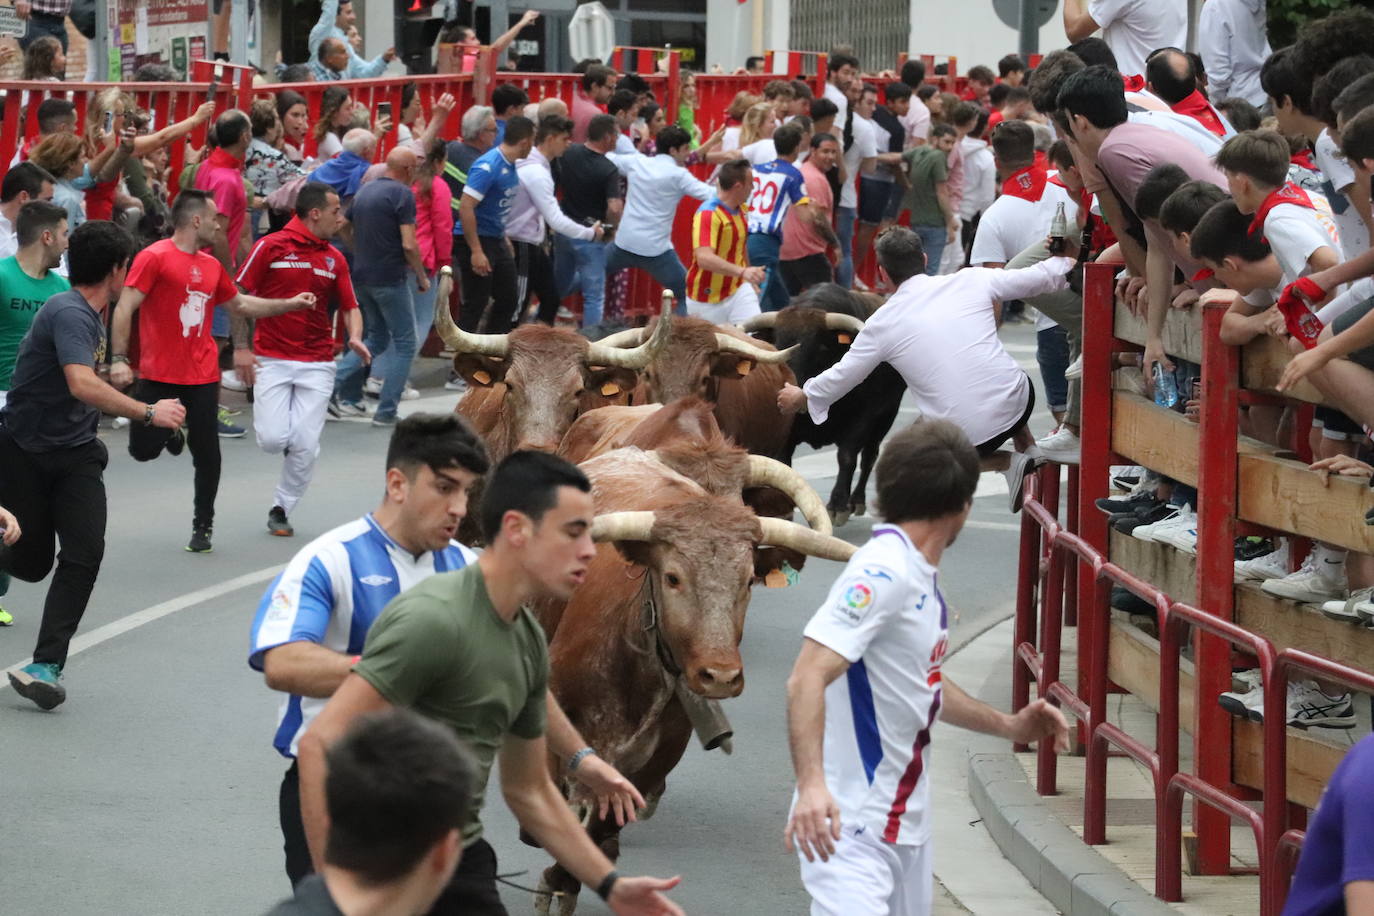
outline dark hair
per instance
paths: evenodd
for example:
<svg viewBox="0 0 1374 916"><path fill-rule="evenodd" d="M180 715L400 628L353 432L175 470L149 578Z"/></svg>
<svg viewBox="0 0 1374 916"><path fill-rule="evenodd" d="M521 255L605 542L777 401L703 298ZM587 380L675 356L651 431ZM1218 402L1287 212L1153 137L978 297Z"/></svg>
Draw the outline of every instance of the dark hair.
<svg viewBox="0 0 1374 916"><path fill-rule="evenodd" d="M1351 164L1363 166L1363 159L1374 159L1374 109L1365 109L1348 120L1341 134L1341 151Z"/></svg>
<svg viewBox="0 0 1374 916"><path fill-rule="evenodd" d="M535 126L532 120L521 115L515 115L506 119L506 127L502 144L508 146L514 146L534 136Z"/></svg>
<svg viewBox="0 0 1374 916"><path fill-rule="evenodd" d="M989 106L995 109L1001 108L1005 102L1011 90L1010 86L1004 83L996 83L990 89L987 97Z"/></svg>
<svg viewBox="0 0 1374 916"><path fill-rule="evenodd" d="M691 138L686 131L674 124L670 124L661 130L656 139L656 150L660 153L668 153L692 142Z"/></svg>
<svg viewBox="0 0 1374 916"><path fill-rule="evenodd" d="M40 103L37 110L37 121L40 133L49 134L55 131L61 122L70 119L75 123L76 115L75 105L71 101L61 98L47 98Z"/></svg>
<svg viewBox="0 0 1374 916"><path fill-rule="evenodd" d="M1374 105L1374 74L1367 74L1360 77L1341 90L1332 103L1331 107L1337 120L1342 119L1348 121L1361 111Z"/></svg>
<svg viewBox="0 0 1374 916"><path fill-rule="evenodd" d="M1192 180L1177 188L1164 202L1160 208L1158 218L1160 223L1166 231L1176 234L1193 231L1204 214L1210 209L1228 196L1224 190L1209 181Z"/></svg>
<svg viewBox="0 0 1374 916"><path fill-rule="evenodd" d="M1271 249L1260 233L1250 234L1249 229L1253 217L1241 213L1234 201L1228 198L1220 201L1206 211L1192 231L1190 238L1190 254L1195 259L1205 259L1219 265L1226 257L1235 256L1246 262L1260 261L1271 253Z"/></svg>
<svg viewBox="0 0 1374 916"><path fill-rule="evenodd" d="M904 100L909 100L913 94L911 87L902 82L888 82L884 88L884 97L887 103Z"/></svg>
<svg viewBox="0 0 1374 916"><path fill-rule="evenodd" d="M813 122L838 115L838 107L832 100L822 97L812 99L810 106L810 116Z"/></svg>
<svg viewBox="0 0 1374 916"><path fill-rule="evenodd" d="M62 44L57 38L50 35L44 35L33 40L24 52L22 72L21 79L26 80L43 79L52 76L63 78L66 74L55 72L54 63L57 54L62 51Z"/></svg>
<svg viewBox="0 0 1374 916"><path fill-rule="evenodd" d="M1115 55L1105 40L1100 37L1093 36L1079 40L1069 45L1066 50L1074 54L1087 66L1105 66L1111 69L1119 71L1119 65Z"/></svg>
<svg viewBox="0 0 1374 916"><path fill-rule="evenodd" d="M8 203L13 200L22 192L26 192L31 199L37 199L42 192L43 183L56 185L56 180L49 172L37 164L30 161L24 161L9 169L0 182L0 203Z"/></svg>
<svg viewBox="0 0 1374 916"><path fill-rule="evenodd" d="M924 83L926 75L926 68L924 62L918 58L909 58L901 67L899 78L905 84L915 90Z"/></svg>
<svg viewBox="0 0 1374 916"><path fill-rule="evenodd" d="M613 115L629 111L639 103L639 97L637 93L627 89L616 89L607 103L607 113Z"/></svg>
<svg viewBox="0 0 1374 916"><path fill-rule="evenodd" d="M620 131L613 115L605 114L597 114L588 122L587 141L595 143L599 143L609 137L616 135Z"/></svg>
<svg viewBox="0 0 1374 916"><path fill-rule="evenodd" d="M765 61L765 57L753 55L746 58L745 69L750 70L756 65L762 67Z"/></svg>
<svg viewBox="0 0 1374 916"><path fill-rule="evenodd" d="M557 504L559 487L573 487L585 493L591 492L591 484L583 472L566 460L546 453L519 449L498 464L486 485L480 512L482 533L488 544L493 543L499 534L504 514L509 511L517 511L527 516L537 524L548 510Z"/></svg>
<svg viewBox="0 0 1374 916"><path fill-rule="evenodd" d="M606 84L614 77L614 70L599 63L588 64L581 77L581 85L584 93L589 92L595 87Z"/></svg>
<svg viewBox="0 0 1374 916"><path fill-rule="evenodd" d="M303 219L308 217L311 210L318 209L323 209L329 205L328 199L330 194L337 195L337 191L332 187L320 181L307 181L300 189L297 195L295 209L295 215Z"/></svg>
<svg viewBox="0 0 1374 916"><path fill-rule="evenodd" d="M1016 86L1014 87L1007 87L1007 91L1005 94L1004 104L1030 101L1030 95L1029 89L1023 86Z"/></svg>
<svg viewBox="0 0 1374 916"><path fill-rule="evenodd" d="M928 83L920 86L916 91L917 97L924 103L939 93L939 87L933 84Z"/></svg>
<svg viewBox="0 0 1374 916"><path fill-rule="evenodd" d="M1025 60L1017 54L1009 54L998 60L998 67L999 75L1003 78L1014 72L1024 72L1027 68Z"/></svg>
<svg viewBox="0 0 1374 916"><path fill-rule="evenodd" d="M72 286L94 286L103 282L116 270L127 266L135 251L134 242L127 232L113 222L101 220L89 220L76 228L69 237L68 257L69 279Z"/></svg>
<svg viewBox="0 0 1374 916"><path fill-rule="evenodd" d="M1059 139L1051 146L1047 153L1047 160L1061 171L1077 166L1071 150L1066 141Z"/></svg>
<svg viewBox="0 0 1374 916"><path fill-rule="evenodd" d="M171 223L174 228L179 228L185 225L192 216L204 209L207 203L213 199L210 193L201 189L191 188L182 190L177 196L171 208Z"/></svg>
<svg viewBox="0 0 1374 916"><path fill-rule="evenodd" d="M836 137L832 134L824 132L817 132L812 135L810 145L813 150L818 148L822 144L826 142L839 143Z"/></svg>
<svg viewBox="0 0 1374 916"><path fill-rule="evenodd" d="M982 65L978 65L971 68L966 75L967 80L971 82L978 81L976 82L991 84L995 83L996 77L989 67Z"/></svg>
<svg viewBox="0 0 1374 916"><path fill-rule="evenodd" d="M962 102L951 112L946 112L946 116L950 125L959 126L971 125L975 124L982 107L970 102Z"/></svg>
<svg viewBox="0 0 1374 916"><path fill-rule="evenodd" d="M661 110L661 106L655 101L646 101L641 107L638 113L639 118L643 120L646 125L653 120L654 116Z"/></svg>
<svg viewBox="0 0 1374 916"><path fill-rule="evenodd" d="M288 84L295 84L315 81L313 72L308 64L304 63L289 64L282 72L280 82Z"/></svg>
<svg viewBox="0 0 1374 916"><path fill-rule="evenodd" d="M1334 110L1333 103L1343 90L1361 78L1374 72L1374 58L1364 54L1345 58L1336 64L1313 84L1311 95L1311 115L1334 129L1336 124L1336 114Z"/></svg>
<svg viewBox="0 0 1374 916"><path fill-rule="evenodd" d="M570 135L574 128L573 120L559 115L549 115L540 119L535 137L536 145L541 144L552 137L560 135Z"/></svg>
<svg viewBox="0 0 1374 916"><path fill-rule="evenodd" d="M773 79L765 85L763 95L765 100L775 100L779 98L786 98L791 99L795 98L795 91L791 81L783 79Z"/></svg>
<svg viewBox="0 0 1374 916"><path fill-rule="evenodd" d="M874 246L878 262L894 283L899 285L914 276L925 272L926 260L920 236L910 229L895 225L878 237Z"/></svg>
<svg viewBox="0 0 1374 916"><path fill-rule="evenodd" d="M1047 55L1031 75L1027 82L1033 107L1042 114L1053 115L1059 110L1058 99L1060 90L1069 76L1085 68L1083 61L1070 51L1060 50Z"/></svg>
<svg viewBox="0 0 1374 916"><path fill-rule="evenodd" d="M401 106L402 111L408 107L414 99L418 92L419 88L417 82L409 82L402 87ZM401 113L397 112L398 116Z"/></svg>
<svg viewBox="0 0 1374 916"><path fill-rule="evenodd" d="M1166 48L1155 51L1149 58L1146 65L1146 78L1152 90L1164 101L1171 106L1177 104L1197 90L1198 86L1196 73L1191 60L1185 53L1174 48ZM1177 64L1182 61L1181 73Z"/></svg>
<svg viewBox="0 0 1374 916"><path fill-rule="evenodd" d="M1261 126L1263 117L1259 109L1243 98L1236 96L1232 96L1213 103L1215 108L1223 114L1237 132L1257 129Z"/></svg>
<svg viewBox="0 0 1374 916"><path fill-rule="evenodd" d="M1029 123L1018 120L1002 121L994 128L991 139L991 147L1000 164L1005 167L1020 168L1032 163L1035 156L1035 132Z"/></svg>
<svg viewBox="0 0 1374 916"><path fill-rule="evenodd" d="M976 138L984 136L987 132L990 115L988 111L980 106L975 106L978 111L978 117L974 126L968 133Z"/></svg>
<svg viewBox="0 0 1374 916"><path fill-rule="evenodd" d="M938 122L932 125L929 134L930 139L935 139L946 136L956 136L957 132L954 127L949 124Z"/></svg>
<svg viewBox="0 0 1374 916"><path fill-rule="evenodd" d="M1298 79L1315 89L1318 79L1347 57L1367 54L1374 46L1374 13L1357 7L1350 7L1308 21L1301 29L1292 48L1291 62Z"/></svg>
<svg viewBox="0 0 1374 916"><path fill-rule="evenodd" d="M69 218L64 207L45 200L30 200L21 207L16 221L17 241L20 248L26 247L38 241L44 231L54 229L58 223Z"/></svg>
<svg viewBox="0 0 1374 916"><path fill-rule="evenodd" d="M529 103L529 97L524 89L509 83L503 83L493 88L491 95L491 107L499 115L507 111L511 108L523 106Z"/></svg>
<svg viewBox="0 0 1374 916"><path fill-rule="evenodd" d="M814 94L809 86L803 80L797 79L791 81L794 99L803 99L809 101L814 98Z"/></svg>
<svg viewBox="0 0 1374 916"><path fill-rule="evenodd" d="M790 155L797 151L803 137L805 130L794 122L787 122L776 129L772 138L775 150L779 157Z"/></svg>
<svg viewBox="0 0 1374 916"><path fill-rule="evenodd" d="M252 135L255 139L264 137L279 120L274 100L267 98L260 98L253 101L249 113Z"/></svg>
<svg viewBox="0 0 1374 916"><path fill-rule="evenodd" d="M451 729L404 708L395 708L357 718L344 736L327 751L326 799L329 821L324 861L351 872L365 885L382 885L410 873L432 848L453 830L461 830L469 819L477 769Z"/></svg>
<svg viewBox="0 0 1374 916"><path fill-rule="evenodd" d="M281 90L276 97L276 101L278 116L283 119L288 111L297 104L308 105L306 98L299 93L293 90Z"/></svg>
<svg viewBox="0 0 1374 916"><path fill-rule="evenodd" d="M438 414L430 413L417 413L400 420L392 432L386 456L386 467L398 469L413 479L421 466L426 466L436 472L457 467L477 475L485 474L490 465L486 447L467 419L455 413Z"/></svg>
<svg viewBox="0 0 1374 916"><path fill-rule="evenodd" d="M741 158L728 161L721 165L718 173L717 180L721 190L729 190L742 183L750 180L751 165L748 160Z"/></svg>
<svg viewBox="0 0 1374 916"><path fill-rule="evenodd" d="M860 69L860 63L857 57L849 54L842 53L830 54L827 60L827 75L836 73L845 66L851 66L856 70Z"/></svg>
<svg viewBox="0 0 1374 916"><path fill-rule="evenodd" d="M1228 139L1216 154L1215 160L1217 167L1223 170L1243 174L1260 184L1270 187L1279 187L1286 183L1291 156L1289 142L1275 131L1262 129L1238 134Z"/></svg>
<svg viewBox="0 0 1374 916"><path fill-rule="evenodd" d="M214 123L211 133L213 145L222 149L234 146L247 134L251 136L251 123L247 115L236 109L231 109L220 116Z"/></svg>
<svg viewBox="0 0 1374 916"><path fill-rule="evenodd" d="M1287 97L1298 111L1304 114L1311 115L1311 81L1300 78L1293 64L1293 47L1277 49L1263 62L1260 73L1260 80L1263 91L1278 105Z"/></svg>
<svg viewBox="0 0 1374 916"><path fill-rule="evenodd" d="M133 80L137 82L156 82L169 83L178 81L175 71L167 64L151 62L140 66L134 71Z"/></svg>
<svg viewBox="0 0 1374 916"><path fill-rule="evenodd" d="M1061 88L1058 99L1058 107L1068 119L1073 115L1083 116L1090 124L1099 129L1109 129L1124 123L1128 117L1121 74L1107 67L1098 65L1089 67L1068 77Z"/></svg>
<svg viewBox="0 0 1374 916"><path fill-rule="evenodd" d="M980 462L975 448L961 428L946 420L923 420L894 434L884 446L876 465L876 483L878 507L884 521L895 525L910 521L930 521L963 512L974 498L980 475Z"/></svg>
<svg viewBox="0 0 1374 916"><path fill-rule="evenodd" d="M620 77L615 86L616 90L625 90L633 93L637 96L651 91L648 83L642 76L632 73L626 73Z"/></svg>
<svg viewBox="0 0 1374 916"><path fill-rule="evenodd" d="M1155 167L1148 172L1137 190L1133 209L1141 219L1156 219L1165 200L1179 188L1190 180L1188 173L1175 163L1165 163Z"/></svg>

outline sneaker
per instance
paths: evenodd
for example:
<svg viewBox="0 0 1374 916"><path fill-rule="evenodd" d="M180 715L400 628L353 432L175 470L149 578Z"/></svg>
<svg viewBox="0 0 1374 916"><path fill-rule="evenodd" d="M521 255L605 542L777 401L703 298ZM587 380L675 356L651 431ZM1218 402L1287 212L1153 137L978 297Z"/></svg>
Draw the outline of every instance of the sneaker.
<svg viewBox="0 0 1374 916"><path fill-rule="evenodd" d="M1335 600L1323 602L1320 609L1323 615L1330 619L1357 625L1365 625L1366 616L1359 614L1359 605L1364 605L1369 616L1374 616L1374 604L1371 604L1371 598L1374 598L1374 588L1368 587L1353 591L1346 600Z"/></svg>
<svg viewBox="0 0 1374 916"><path fill-rule="evenodd" d="M1267 538L1255 536L1236 537L1234 549L1234 559L1239 562L1258 558L1274 551L1276 546Z"/></svg>
<svg viewBox="0 0 1374 916"><path fill-rule="evenodd" d="M1157 526L1167 527L1167 523L1174 522L1180 519L1187 507L1179 507L1166 504L1157 509L1153 510L1144 517L1141 524L1129 526L1129 534L1136 539L1148 541L1154 540L1151 535ZM1119 526L1117 530L1122 530L1125 526Z"/></svg>
<svg viewBox="0 0 1374 916"><path fill-rule="evenodd" d="M2 607L0 607L0 626L11 626L15 620L12 615Z"/></svg>
<svg viewBox="0 0 1374 916"><path fill-rule="evenodd" d="M1282 578L1270 579L1262 583L1261 588L1266 594L1303 603L1321 603L1336 599L1346 599L1349 594L1343 553L1338 560L1331 557L1331 551L1315 546L1299 570Z"/></svg>
<svg viewBox="0 0 1374 916"><path fill-rule="evenodd" d="M21 669L9 671L8 678L15 691L21 696L33 702L41 709L50 710L61 704L66 699L66 692L61 683L62 667L52 663L32 663Z"/></svg>
<svg viewBox="0 0 1374 916"><path fill-rule="evenodd" d="M274 506L269 512L267 523L267 529L272 536L289 537L294 536L294 530L287 517L285 510L279 506Z"/></svg>
<svg viewBox="0 0 1374 916"><path fill-rule="evenodd" d="M248 386L241 381L238 376L236 371L232 370L223 370L221 376L221 388L232 391L243 392L248 390Z"/></svg>
<svg viewBox="0 0 1374 916"><path fill-rule="evenodd" d="M242 409L233 408L223 404L218 405L218 409L224 417L232 418L240 416L243 412Z"/></svg>
<svg viewBox="0 0 1374 916"><path fill-rule="evenodd" d="M1080 379L1082 375L1082 354L1080 353L1066 368L1064 372L1064 376L1066 380Z"/></svg>
<svg viewBox="0 0 1374 916"><path fill-rule="evenodd" d="M1261 673L1259 668L1242 669L1232 672L1233 691L1246 692L1260 686L1262 682Z"/></svg>
<svg viewBox="0 0 1374 916"><path fill-rule="evenodd" d="M181 455L185 447L187 432L186 428L183 426L172 431L165 445L166 452L175 457Z"/></svg>
<svg viewBox="0 0 1374 916"><path fill-rule="evenodd" d="M1176 524L1172 524L1167 527L1158 527L1150 534L1153 540L1166 544L1191 555L1196 555L1197 542L1198 538L1197 529L1197 516L1189 510L1185 516L1181 514Z"/></svg>
<svg viewBox="0 0 1374 916"><path fill-rule="evenodd" d="M1036 463L1035 459L1025 453L1012 451L1010 455L1010 463L1008 469L1003 472L1008 484L1010 500L1010 508L1013 513L1019 512L1022 506L1025 474L1034 470Z"/></svg>
<svg viewBox="0 0 1374 916"><path fill-rule="evenodd" d="M398 421L398 417L394 414L376 414L372 419L371 426L379 428L394 428Z"/></svg>
<svg viewBox="0 0 1374 916"><path fill-rule="evenodd" d="M126 417L114 417L111 424L113 429L117 430L125 428L129 426L131 421Z"/></svg>
<svg viewBox="0 0 1374 916"><path fill-rule="evenodd" d="M1157 615L1157 610L1154 604L1140 597L1130 590L1122 586L1114 585L1111 590L1109 603L1111 608L1124 612L1133 616L1142 615L1153 617Z"/></svg>
<svg viewBox="0 0 1374 916"><path fill-rule="evenodd" d="M1236 562L1234 566L1236 581L1264 581L1283 578L1289 574L1289 541L1281 538L1279 547L1271 552L1252 559Z"/></svg>
<svg viewBox="0 0 1374 916"><path fill-rule="evenodd" d="M218 419L217 433L220 438L243 438L246 434L246 429L229 422L229 415L226 409L220 408Z"/></svg>
<svg viewBox="0 0 1374 916"><path fill-rule="evenodd" d="M459 392L466 392L468 389L468 385L465 379L460 376L455 375L447 380L444 386L445 390Z"/></svg>
<svg viewBox="0 0 1374 916"><path fill-rule="evenodd" d="M1095 499L1095 506L1101 511L1110 515L1127 514L1135 514L1165 503L1154 495L1153 488L1136 490L1123 497L1112 498L1108 497Z"/></svg>
<svg viewBox="0 0 1374 916"><path fill-rule="evenodd" d="M1081 444L1078 436L1062 425L1058 430L1048 436L1037 440L1036 445L1045 459L1056 463L1076 465L1080 462Z"/></svg>
<svg viewBox="0 0 1374 916"><path fill-rule="evenodd" d="M420 392L408 383L407 383L402 392L401 400L415 400L421 397Z"/></svg>
<svg viewBox="0 0 1374 916"><path fill-rule="evenodd" d="M337 395L332 394L327 404L327 408L326 421L336 421L342 418L340 402Z"/></svg>
<svg viewBox="0 0 1374 916"><path fill-rule="evenodd" d="M1290 683L1288 687L1287 704L1287 725L1303 729L1317 727L1347 729L1355 727L1356 720L1350 693L1331 696L1326 694L1312 681L1305 680ZM1262 722L1262 713L1256 719Z"/></svg>
<svg viewBox="0 0 1374 916"><path fill-rule="evenodd" d="M1140 508L1130 516L1125 515L1119 520L1111 524L1113 529L1125 534L1132 534L1136 528L1148 525L1174 517L1177 512L1177 508L1164 502L1159 502Z"/></svg>
<svg viewBox="0 0 1374 916"><path fill-rule="evenodd" d="M339 416L345 418L364 417L368 416L367 408L362 403L347 401L341 399L337 401Z"/></svg>
<svg viewBox="0 0 1374 916"><path fill-rule="evenodd" d="M1139 466L1112 466L1109 475L1110 483L1116 488L1129 491L1134 490L1146 476L1146 470Z"/></svg>
<svg viewBox="0 0 1374 916"><path fill-rule="evenodd" d="M212 525L205 523L194 523L192 536L185 549L189 552L198 553L209 553L213 549L211 540L212 534Z"/></svg>
<svg viewBox="0 0 1374 916"><path fill-rule="evenodd" d="M379 398L384 381L383 379L374 376L366 379L364 386L364 395L375 399Z"/></svg>
<svg viewBox="0 0 1374 916"><path fill-rule="evenodd" d="M1218 702L1221 707L1233 715L1243 718L1262 720L1263 696L1263 688L1258 682L1242 691L1233 690L1221 693L1218 697Z"/></svg>

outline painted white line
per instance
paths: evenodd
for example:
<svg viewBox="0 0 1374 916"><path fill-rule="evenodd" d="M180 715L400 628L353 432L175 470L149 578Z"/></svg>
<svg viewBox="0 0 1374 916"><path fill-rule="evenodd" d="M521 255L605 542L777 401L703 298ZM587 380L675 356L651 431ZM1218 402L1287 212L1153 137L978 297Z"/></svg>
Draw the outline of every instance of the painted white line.
<svg viewBox="0 0 1374 916"><path fill-rule="evenodd" d="M69 657L92 648L144 625L242 588L268 581L285 567L279 565L248 573L177 597L130 614L73 639L69 651ZM32 661L31 656L4 669L11 670L25 666Z"/></svg>

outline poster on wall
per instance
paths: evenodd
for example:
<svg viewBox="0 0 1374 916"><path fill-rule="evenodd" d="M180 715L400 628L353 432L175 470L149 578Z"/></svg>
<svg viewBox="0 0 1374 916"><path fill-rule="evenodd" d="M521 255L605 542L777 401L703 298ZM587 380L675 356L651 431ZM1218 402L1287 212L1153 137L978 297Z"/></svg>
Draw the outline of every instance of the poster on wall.
<svg viewBox="0 0 1374 916"><path fill-rule="evenodd" d="M181 80L186 78L190 60L205 58L209 28L210 7L207 0L109 0L107 7L113 46L109 58L108 74L110 80L129 80L138 67L148 63L159 63L171 65Z"/></svg>

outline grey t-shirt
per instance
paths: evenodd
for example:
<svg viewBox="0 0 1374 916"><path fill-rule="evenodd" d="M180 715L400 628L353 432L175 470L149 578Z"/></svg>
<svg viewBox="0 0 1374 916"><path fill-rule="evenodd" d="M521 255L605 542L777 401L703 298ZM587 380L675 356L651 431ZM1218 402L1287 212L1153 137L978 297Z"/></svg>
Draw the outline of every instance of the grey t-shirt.
<svg viewBox="0 0 1374 916"><path fill-rule="evenodd" d="M354 228L354 259L352 267L352 279L355 286L397 286L406 282L408 269L399 228L404 225L414 226L416 222L416 207L414 194L410 188L388 177L383 177L362 186L349 208L347 215Z"/></svg>
<svg viewBox="0 0 1374 916"><path fill-rule="evenodd" d="M66 365L95 366L104 359L106 344L104 324L79 291L71 290L53 296L39 309L27 334L20 345L6 405L0 413L0 420L20 447L31 452L48 452L84 444L95 439L100 415L99 410L75 398L70 391L64 372Z"/></svg>

